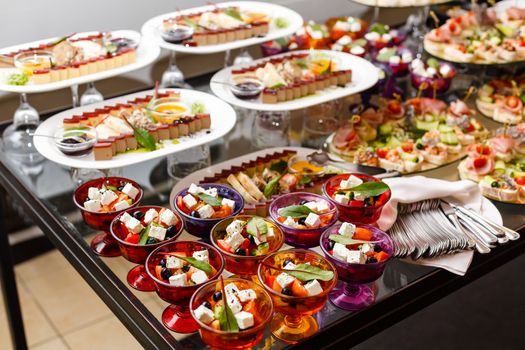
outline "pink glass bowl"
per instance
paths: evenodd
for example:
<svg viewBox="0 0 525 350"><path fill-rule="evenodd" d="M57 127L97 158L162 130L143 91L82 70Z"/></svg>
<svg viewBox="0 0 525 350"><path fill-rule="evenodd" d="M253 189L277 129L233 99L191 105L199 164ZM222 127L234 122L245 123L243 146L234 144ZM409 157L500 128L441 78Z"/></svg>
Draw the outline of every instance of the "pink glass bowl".
<svg viewBox="0 0 525 350"><path fill-rule="evenodd" d="M174 236L164 241L153 244L142 245L129 243L125 240L127 233L122 227L120 220L122 213L114 218L110 227L110 232L112 236L116 241L120 249L122 256L129 261L139 265L130 270L127 276L128 284L134 288L141 291L147 292L156 290L152 279L147 274L144 264L149 254L155 249L163 244L176 240L181 234L183 230L182 220L177 214L178 222L176 225L176 232ZM144 214L150 209L154 209L160 211L163 207L155 206L142 206L124 211L131 215L138 210Z"/></svg>
<svg viewBox="0 0 525 350"><path fill-rule="evenodd" d="M354 173L353 174L348 173L334 176L325 183L323 187L323 193L329 201L335 204L339 211L339 220L345 222L369 224L375 223L380 217L383 207L387 203L391 196L391 191L389 190L381 194L373 206L364 206L364 202L355 200L351 201L346 205L336 202L333 198L334 192L342 180L347 180L352 175L356 176L365 182L369 182L374 181L379 182L381 180L369 175Z"/></svg>
<svg viewBox="0 0 525 350"><path fill-rule="evenodd" d="M203 342L207 344L214 349L245 349L253 347L262 339L265 328L273 314L273 306L271 298L268 294L261 286L254 282L248 280L233 278L224 279L224 284L234 283L240 290L249 289L254 290L257 296L256 303L259 313L258 325L248 329L233 333L214 329L198 320L192 312L203 303L208 300L213 293L221 290L220 282L214 281L207 283L198 289L191 298L190 304L191 314L196 320L200 327L199 332Z"/></svg>
<svg viewBox="0 0 525 350"><path fill-rule="evenodd" d="M200 327L191 316L189 304L191 298L194 293L202 284L187 286L181 286L177 287L158 279L156 275L155 268L164 257L166 253L177 251L184 251L189 257L195 251L207 249L209 253L209 258L210 264L216 269L216 273L210 279L215 280L221 275L224 265L224 261L219 251L210 245L202 242L194 241L179 241L164 244L154 250L148 257L145 264L146 270L149 276L154 282L156 291L161 299L171 304L163 311L162 320L165 326L171 330L180 333L189 333L196 332Z"/></svg>
<svg viewBox="0 0 525 350"><path fill-rule="evenodd" d="M383 231L373 226L362 224L356 224L356 226L368 229L372 232L372 237L371 241L379 241L373 244L379 245L383 251L389 254L388 259L376 263L358 264L348 263L340 260L329 254L329 236L333 234L337 234L341 225L337 224L328 229L322 234L320 245L322 250L326 257L337 269L340 283L340 285L330 293L330 301L342 309L354 311L362 309L368 306L374 302L375 296L372 288L366 284L376 280L382 275L386 265L390 260L394 253L394 246L392 241L388 235Z"/></svg>
<svg viewBox="0 0 525 350"><path fill-rule="evenodd" d="M303 192L296 192L280 196L275 199L270 206L269 211L271 218L284 233L286 243L295 247L302 247L307 248L319 245L319 239L322 233L336 222L338 218L338 210L336 206L333 202L329 201L323 196L311 193ZM298 205L304 202L319 201L322 200L328 202L331 211L333 211L333 217L327 225L314 229L298 229L287 226L278 221L278 210L291 205Z"/></svg>
<svg viewBox="0 0 525 350"><path fill-rule="evenodd" d="M80 186L75 190L73 198L74 202L81 212L84 222L93 229L104 231L104 232L94 237L90 244L93 251L97 254L104 257L113 257L121 255L118 244L109 233L111 223L116 216L127 210L138 206L143 196L143 191L139 184L129 179L118 177L109 177L107 178L101 178L92 180L85 183ZM85 209L83 205L88 197L88 191L90 187L100 188L104 185L115 186L117 187L122 186L128 182L140 191L130 207L123 210L110 212L92 212Z"/></svg>

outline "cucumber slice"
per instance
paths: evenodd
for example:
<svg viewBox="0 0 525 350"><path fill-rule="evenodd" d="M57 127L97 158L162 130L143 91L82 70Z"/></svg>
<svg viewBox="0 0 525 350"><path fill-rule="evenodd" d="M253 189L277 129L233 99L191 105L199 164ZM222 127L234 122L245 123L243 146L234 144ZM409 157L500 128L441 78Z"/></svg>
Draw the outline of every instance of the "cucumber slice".
<svg viewBox="0 0 525 350"><path fill-rule="evenodd" d="M443 133L452 133L454 131L453 127L444 124L440 124L438 127L438 131L442 132Z"/></svg>
<svg viewBox="0 0 525 350"><path fill-rule="evenodd" d="M390 137L385 146L388 148L393 149L394 149L401 146L401 142L395 137Z"/></svg>
<svg viewBox="0 0 525 350"><path fill-rule="evenodd" d="M380 125L378 129L380 135L390 135L393 131L393 127L391 123L387 123Z"/></svg>
<svg viewBox="0 0 525 350"><path fill-rule="evenodd" d="M440 136L441 141L446 144L449 145L456 145L460 142L459 141L455 133L441 133Z"/></svg>
<svg viewBox="0 0 525 350"><path fill-rule="evenodd" d="M138 244L141 245L145 245L148 239L151 225L149 225L141 232L140 237Z"/></svg>
<svg viewBox="0 0 525 350"><path fill-rule="evenodd" d="M437 130L437 129L439 125L439 121L434 121L430 122L419 120L417 120L416 123L416 128L427 131L432 131Z"/></svg>
<svg viewBox="0 0 525 350"><path fill-rule="evenodd" d="M417 163L419 159L419 158L416 154L404 153L405 152L401 153L401 157L403 160L412 162Z"/></svg>

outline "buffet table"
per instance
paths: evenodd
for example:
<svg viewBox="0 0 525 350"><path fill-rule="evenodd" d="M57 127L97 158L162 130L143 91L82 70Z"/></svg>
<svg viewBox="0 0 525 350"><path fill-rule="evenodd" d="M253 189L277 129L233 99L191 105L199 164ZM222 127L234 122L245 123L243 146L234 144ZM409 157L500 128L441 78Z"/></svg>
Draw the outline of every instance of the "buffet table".
<svg viewBox="0 0 525 350"><path fill-rule="evenodd" d="M121 258L101 258L94 253L86 242L87 236L95 233L76 215L77 209L71 199L75 185L71 179L67 169L48 161L43 162L43 172L37 175L25 175L1 152L0 181L3 188L24 210L27 215L41 230L142 345L146 348L172 348L199 349L205 346L196 332L188 336L171 332L164 327L157 314L152 314L143 304L127 284L124 276L118 277L107 264L108 260ZM384 275L373 284L376 292L376 301L372 306L359 312L349 312L337 308L329 302L316 316L320 327L319 333L294 347L309 348L322 344L323 348L340 346L349 347L363 341L386 328L495 269L525 252L525 240L521 239L499 247L486 255L477 254L466 276L460 277L443 270L410 264L396 260L387 265ZM137 180L145 190L143 204L166 205L173 182L166 173L166 166L163 161L155 160L124 168L123 175ZM10 218L1 215L1 248L2 285L14 341L18 350L26 347L9 246L3 223ZM223 140L211 146L212 164L254 151L249 140L241 136L227 144ZM504 225L525 233L525 218L519 205L495 203L502 214ZM285 343L273 340L268 332L256 348L268 346L275 350L292 346ZM456 164L430 173L429 176L449 178ZM192 85L204 90L208 76L190 81ZM6 128L5 122L0 128Z"/></svg>

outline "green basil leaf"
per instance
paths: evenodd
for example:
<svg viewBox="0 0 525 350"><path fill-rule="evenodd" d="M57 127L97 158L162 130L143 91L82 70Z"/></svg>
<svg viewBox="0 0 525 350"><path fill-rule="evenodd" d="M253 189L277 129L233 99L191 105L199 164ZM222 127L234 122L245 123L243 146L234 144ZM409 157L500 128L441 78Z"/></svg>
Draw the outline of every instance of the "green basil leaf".
<svg viewBox="0 0 525 350"><path fill-rule="evenodd" d="M334 278L334 271L324 270L316 266L311 265L307 264L298 264L295 269L290 270L286 270L286 273L302 281L307 281L317 279L317 280L328 281Z"/></svg>
<svg viewBox="0 0 525 350"><path fill-rule="evenodd" d="M200 198L202 200L207 204L214 207L220 206L222 205L222 201L216 197L203 193L197 193L196 196Z"/></svg>
<svg viewBox="0 0 525 350"><path fill-rule="evenodd" d="M329 240L345 245L358 244L362 244L369 243L367 244L373 243L377 243L380 241L370 241L358 240L351 238L352 237L336 234L331 234L333 235L329 235Z"/></svg>
<svg viewBox="0 0 525 350"><path fill-rule="evenodd" d="M279 187L279 180L280 180L282 176L279 176L268 182L263 191L264 196L267 198L269 198L276 193Z"/></svg>
<svg viewBox="0 0 525 350"><path fill-rule="evenodd" d="M349 191L354 192L358 192L360 196L371 197L373 197L381 194L389 190L389 188L387 184L383 182L366 182L350 189L349 190Z"/></svg>
<svg viewBox="0 0 525 350"><path fill-rule="evenodd" d="M236 319L232 311L227 302L227 296L225 292L224 281L222 275L220 281L223 298L222 300L223 302L221 307L218 311L219 317L218 317L220 325L222 331L233 332L239 332L239 327Z"/></svg>
<svg viewBox="0 0 525 350"><path fill-rule="evenodd" d="M256 237L267 234L268 230L267 229L267 225L263 218L257 216L253 216L248 222L247 227L247 232L251 235Z"/></svg>
<svg viewBox="0 0 525 350"><path fill-rule="evenodd" d="M166 255L174 256L188 263L194 267L205 272L206 274L210 275L213 273L213 269L211 265L203 261L197 260L196 258L190 257L185 257L174 254L169 253Z"/></svg>
<svg viewBox="0 0 525 350"><path fill-rule="evenodd" d="M156 150L156 146L154 138L149 133L147 130L140 128L134 128L134 136L137 140L138 144L145 148L149 151L154 151Z"/></svg>
<svg viewBox="0 0 525 350"><path fill-rule="evenodd" d="M307 217L312 211L311 209L304 205L290 205L292 206L285 207L278 210L278 214L281 216L285 217L300 218Z"/></svg>
<svg viewBox="0 0 525 350"><path fill-rule="evenodd" d="M270 169L279 173L283 173L286 170L287 166L287 162L283 160L281 160L272 164L271 163Z"/></svg>

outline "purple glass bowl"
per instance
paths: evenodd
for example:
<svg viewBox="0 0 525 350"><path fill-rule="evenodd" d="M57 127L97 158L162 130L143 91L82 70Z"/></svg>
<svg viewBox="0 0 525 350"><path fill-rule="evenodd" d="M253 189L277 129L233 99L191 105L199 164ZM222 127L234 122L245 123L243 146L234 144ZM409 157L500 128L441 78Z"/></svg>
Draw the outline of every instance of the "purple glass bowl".
<svg viewBox="0 0 525 350"><path fill-rule="evenodd" d="M328 237L332 234L337 234L341 224L337 224L327 229L322 235L320 241L321 248L327 259L336 267L341 285L341 288L334 289L330 294L330 300L337 306L343 309L353 311L362 309L368 306L374 302L375 296L371 287L365 284L375 281L382 275L387 262L390 260L394 252L394 244L388 235L383 231L376 227L364 224L356 224L357 227L366 228L372 232L372 241L379 241L379 243L373 243L380 246L382 250L389 254L389 259L380 262L364 264L355 264L344 262L334 257L328 253L329 249L329 241Z"/></svg>
<svg viewBox="0 0 525 350"><path fill-rule="evenodd" d="M411 69L410 76L411 82L414 88L419 89L422 84L425 83L427 84L427 88L423 89L424 96L432 97L434 92L434 83L436 86L436 93L440 94L446 92L450 88L452 81L456 74L456 70L454 66L450 64L444 62L440 62L440 67L445 65L449 66L454 73L453 75L446 78L440 77L425 77L421 75L414 73Z"/></svg>
<svg viewBox="0 0 525 350"><path fill-rule="evenodd" d="M379 52L375 52L373 59L374 64L379 65L384 68L384 67L388 67L390 72L395 76L404 76L409 73L410 62L402 62L395 64L391 63L388 61L382 61L378 60ZM408 48L402 47L398 47L396 50L396 55L401 56L405 53L410 53L414 59L415 55L414 52Z"/></svg>
<svg viewBox="0 0 525 350"><path fill-rule="evenodd" d="M313 247L319 245L319 239L322 233L336 222L338 218L338 211L336 205L322 196L316 194L304 192L297 192L283 195L276 198L270 206L269 211L271 217L278 227L283 231L286 243L295 247ZM328 203L330 208L333 212L333 216L328 224L315 229L300 229L292 228L282 224L278 219L278 209L292 205L298 205L303 201L309 202L312 201L318 201L322 200Z"/></svg>
<svg viewBox="0 0 525 350"><path fill-rule="evenodd" d="M203 219L190 216L178 207L177 202L177 198L180 196L184 196L188 193L187 188L179 192L175 197L175 202L171 205L183 219L185 230L189 233L200 238L205 241L209 242L211 230L217 223L226 218L234 216L240 213L244 206L244 201L241 195L233 189L225 185L209 183L201 184L198 185L206 190L210 188L217 188L218 196L235 201L235 209L230 216L212 219Z"/></svg>

